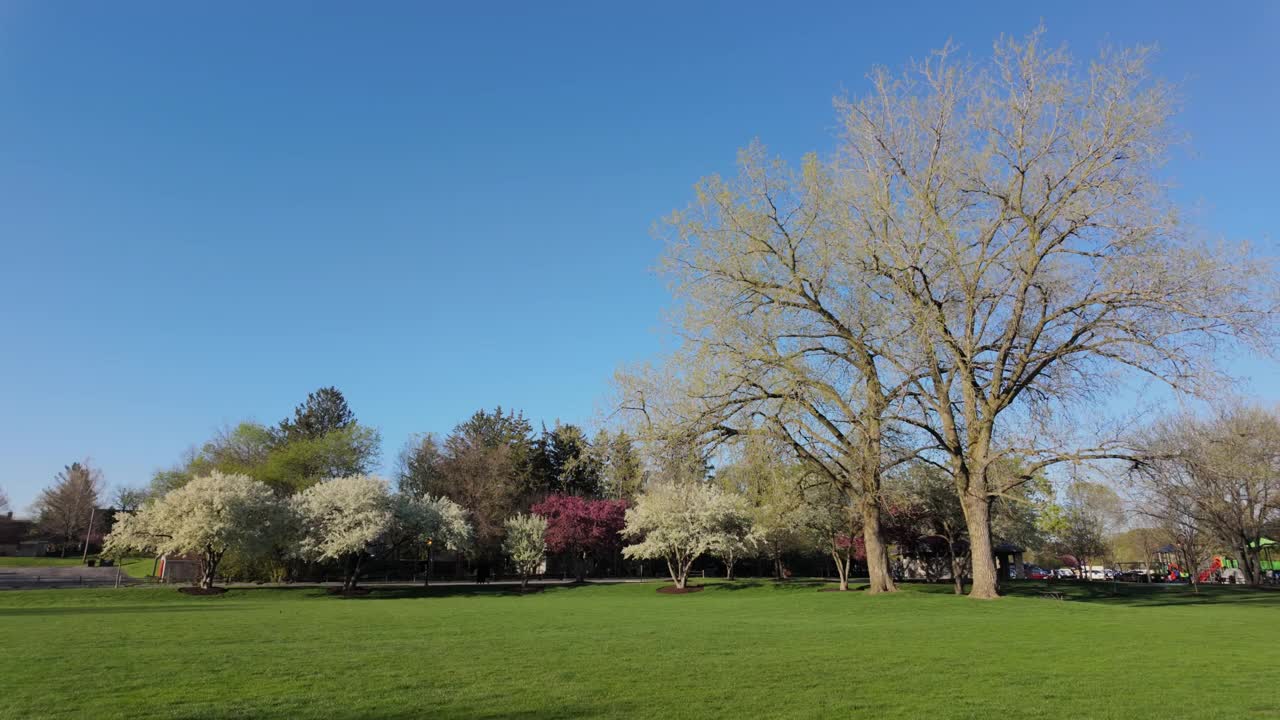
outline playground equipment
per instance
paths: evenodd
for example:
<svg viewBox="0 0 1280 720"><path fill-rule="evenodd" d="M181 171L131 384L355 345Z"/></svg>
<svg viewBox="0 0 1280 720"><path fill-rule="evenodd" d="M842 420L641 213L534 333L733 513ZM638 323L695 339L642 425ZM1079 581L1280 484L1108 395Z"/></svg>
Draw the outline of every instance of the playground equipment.
<svg viewBox="0 0 1280 720"><path fill-rule="evenodd" d="M1214 573L1223 567L1222 558L1216 555L1208 568L1200 573L1198 577L1198 583L1205 583Z"/></svg>

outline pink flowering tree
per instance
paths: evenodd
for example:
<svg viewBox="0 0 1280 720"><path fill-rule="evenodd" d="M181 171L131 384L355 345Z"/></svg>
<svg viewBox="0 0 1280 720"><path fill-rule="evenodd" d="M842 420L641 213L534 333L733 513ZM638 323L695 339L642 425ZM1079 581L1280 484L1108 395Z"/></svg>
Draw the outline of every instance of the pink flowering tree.
<svg viewBox="0 0 1280 720"><path fill-rule="evenodd" d="M549 496L542 502L532 506L531 511L547 520L546 542L549 552L569 554L574 557L579 581L584 580L587 559L594 555L600 555L616 549L621 544L621 532L625 524L626 500L593 500L575 496L558 494Z"/></svg>

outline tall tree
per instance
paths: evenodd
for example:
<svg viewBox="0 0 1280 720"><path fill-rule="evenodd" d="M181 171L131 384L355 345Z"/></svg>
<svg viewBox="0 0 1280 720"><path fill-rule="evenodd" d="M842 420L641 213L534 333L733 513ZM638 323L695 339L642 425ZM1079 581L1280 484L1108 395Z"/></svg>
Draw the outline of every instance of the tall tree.
<svg viewBox="0 0 1280 720"><path fill-rule="evenodd" d="M858 250L842 227L834 177L811 155L797 172L768 157L763 147L756 143L741 153L737 177L703 179L691 207L668 218L673 234L664 263L680 303L680 329L686 345L675 358L691 408L684 412L698 433L712 437L767 432L789 445L800 459L858 501L872 593L895 590L882 529L882 475L912 453L892 442L893 427L888 418L897 411L918 372L893 353L911 327L903 315L889 311L874 285L862 275Z"/></svg>
<svg viewBox="0 0 1280 720"><path fill-rule="evenodd" d="M1051 420L1108 387L1116 371L1128 368L1191 392L1210 388L1221 341L1266 344L1275 331L1274 277L1267 264L1244 248L1210 243L1183 228L1157 169L1168 157L1175 92L1149 76L1150 50L1107 51L1086 65L1075 63L1065 50L1045 47L1039 30L1024 40L1002 39L987 62L956 62L947 48L899 75L877 69L867 96L839 105L845 132L833 173L846 209L840 219L880 305L909 323L914 333L896 354L910 353L924 373L909 392L916 411L905 417L937 445L937 462L949 470L963 506L973 551L973 598L998 596L990 530L990 500L1009 489L989 471L1003 452L1027 457L1026 476L1055 463L1113 457L1118 454L1107 441L1063 452L1061 443L1044 441Z"/></svg>
<svg viewBox="0 0 1280 720"><path fill-rule="evenodd" d="M124 486L116 488L112 498L112 507L116 510L122 512L133 512L139 509L149 498L149 493L146 489Z"/></svg>
<svg viewBox="0 0 1280 720"><path fill-rule="evenodd" d="M317 439L333 431L343 429L356 424L356 417L349 407L343 394L335 387L325 387L308 394L306 401L295 408L293 417L284 419L279 423L278 430L281 435L290 440L298 438Z"/></svg>
<svg viewBox="0 0 1280 720"><path fill-rule="evenodd" d="M601 474L601 494L609 499L632 501L642 490L646 476L644 464L631 436L624 430L618 430L615 434L603 429L597 433L592 443L592 451L596 456Z"/></svg>
<svg viewBox="0 0 1280 720"><path fill-rule="evenodd" d="M1222 405L1209 417L1177 416L1158 423L1137 443L1143 448L1144 460L1135 474L1143 497L1170 504L1161 519L1176 526L1190 523L1219 542L1234 549L1251 584L1263 581L1259 559L1260 541L1271 524L1280 519L1280 414L1252 406Z"/></svg>
<svg viewBox="0 0 1280 720"><path fill-rule="evenodd" d="M587 497L598 496L601 491L602 466L598 455L592 451L591 445L585 433L575 425L558 423L549 433L544 428L542 446L550 476L552 490L557 493Z"/></svg>
<svg viewBox="0 0 1280 720"><path fill-rule="evenodd" d="M440 442L433 433L423 433L411 436L399 455L396 479L400 492L412 495L421 496L429 494L442 494L446 480L444 469L445 459Z"/></svg>
<svg viewBox="0 0 1280 720"><path fill-rule="evenodd" d="M500 552L506 518L526 507L537 491L533 477L534 449L530 424L521 413L505 412L499 407L492 412L481 410L454 428L441 444L431 435L415 437L401 456L399 482L403 492L444 495L468 510L474 528L476 553L493 560Z"/></svg>
<svg viewBox="0 0 1280 720"><path fill-rule="evenodd" d="M811 533L806 529L810 524L814 498L806 494L804 486L807 478L803 467L788 455L785 447L781 447L767 435L748 436L733 461L717 469L714 480L728 494L744 498L750 534L743 542L748 552L767 557L773 566L776 579L783 579L783 555L790 550L810 549Z"/></svg>
<svg viewBox="0 0 1280 720"><path fill-rule="evenodd" d="M92 514L97 507L104 484L101 470L93 468L87 460L66 466L56 477L53 485L42 490L34 505L37 526L42 532L60 539L61 556L65 557L69 547L82 540L86 541Z"/></svg>
<svg viewBox="0 0 1280 720"><path fill-rule="evenodd" d="M1059 505L1043 519L1044 528L1049 532L1052 544L1061 555L1074 558L1083 572L1095 560L1104 557L1109 551L1109 538L1119 527L1123 519L1123 507L1119 495L1107 485L1083 480L1074 480L1065 487Z"/></svg>

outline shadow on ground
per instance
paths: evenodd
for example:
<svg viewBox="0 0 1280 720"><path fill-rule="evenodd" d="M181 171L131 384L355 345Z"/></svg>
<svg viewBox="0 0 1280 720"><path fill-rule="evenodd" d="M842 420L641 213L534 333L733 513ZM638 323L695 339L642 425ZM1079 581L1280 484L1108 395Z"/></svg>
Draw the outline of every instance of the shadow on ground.
<svg viewBox="0 0 1280 720"><path fill-rule="evenodd" d="M1172 606L1226 604L1255 604L1280 606L1280 590L1223 585L1201 586L1199 593L1195 593L1188 585L1170 585L1137 583L1012 581L1001 585L1001 595L1013 597L1055 600L1050 594L1061 594L1061 601L1099 603L1121 606ZM919 592L950 595L954 593L950 582L935 584L911 583L904 586Z"/></svg>
<svg viewBox="0 0 1280 720"><path fill-rule="evenodd" d="M838 586L836 582L819 579L806 579L776 580L770 579L751 578L728 581L720 581L704 584L705 590L719 592L734 592L746 590L770 589L775 591L790 592L796 591L813 592L820 590L835 590ZM854 591L866 590L867 586L851 584L849 590ZM690 584L696 584L694 580Z"/></svg>

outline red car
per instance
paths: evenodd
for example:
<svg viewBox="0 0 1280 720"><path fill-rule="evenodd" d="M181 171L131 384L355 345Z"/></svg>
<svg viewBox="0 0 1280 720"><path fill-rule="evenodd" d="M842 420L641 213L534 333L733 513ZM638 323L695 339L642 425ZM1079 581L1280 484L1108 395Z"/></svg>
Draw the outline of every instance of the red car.
<svg viewBox="0 0 1280 720"><path fill-rule="evenodd" d="M1041 568L1035 567L1037 568L1031 568L1026 571L1026 578L1033 580L1046 580L1051 578L1054 576L1051 572Z"/></svg>

